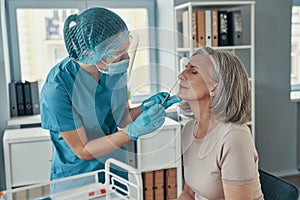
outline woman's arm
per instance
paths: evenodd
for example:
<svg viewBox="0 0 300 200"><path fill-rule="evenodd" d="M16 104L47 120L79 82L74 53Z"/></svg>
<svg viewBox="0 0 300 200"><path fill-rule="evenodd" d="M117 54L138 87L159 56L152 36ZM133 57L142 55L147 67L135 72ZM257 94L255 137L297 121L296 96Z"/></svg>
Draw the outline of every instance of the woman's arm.
<svg viewBox="0 0 300 200"><path fill-rule="evenodd" d="M226 200L253 200L254 190L254 184L240 185L241 186L233 185L223 184L224 193L225 197Z"/></svg>
<svg viewBox="0 0 300 200"><path fill-rule="evenodd" d="M121 127L126 127L127 125L128 124L134 121L142 112L141 108L140 108L141 106L136 107L134 108L130 108L129 104L127 101L125 111L122 119L120 124L118 125Z"/></svg>
<svg viewBox="0 0 300 200"><path fill-rule="evenodd" d="M125 130L121 130L113 134L92 140L89 141L86 135L85 129L86 128L82 127L75 130L63 132L59 132L72 150L80 159L85 160L89 160L102 156L115 150L119 148L130 141L130 139L128 135Z"/></svg>
<svg viewBox="0 0 300 200"><path fill-rule="evenodd" d="M103 137L92 140L88 140L84 126L77 129L60 133L72 150L78 157L84 160L88 160L102 156L115 150L119 148L133 139L136 139L142 135L149 133L161 126L164 121L164 108L157 105L155 105L140 115L139 120L133 124L128 129L130 134L127 133L127 128L123 130L118 131L107 136L103 136ZM135 118L141 113L140 109L136 108L135 112L132 114L136 115ZM140 129L141 125L145 128Z"/></svg>
<svg viewBox="0 0 300 200"><path fill-rule="evenodd" d="M184 186L183 192L181 193L178 199L179 200L194 200L195 198L195 194L189 186L185 183Z"/></svg>
<svg viewBox="0 0 300 200"><path fill-rule="evenodd" d="M130 126L123 130L118 131L109 135L105 136L92 140L88 140L86 134L85 127L83 126L75 130L68 131L60 133L66 142L72 150L79 158L84 160L88 160L102 156L115 150L119 148L130 141L131 139L135 140L142 135L147 134L155 130L161 126L164 121L164 117L165 111L164 107L159 106L156 104L140 115L142 110L138 107L130 111L126 111L128 116L124 119L128 119L129 124L139 116L138 121L134 122ZM127 134L127 129L129 131Z"/></svg>

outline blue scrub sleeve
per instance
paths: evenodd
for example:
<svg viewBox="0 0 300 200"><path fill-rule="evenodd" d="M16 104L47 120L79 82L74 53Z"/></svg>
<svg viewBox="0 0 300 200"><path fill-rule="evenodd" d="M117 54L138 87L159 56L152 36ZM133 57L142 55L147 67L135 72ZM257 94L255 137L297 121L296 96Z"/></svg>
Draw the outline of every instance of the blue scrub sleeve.
<svg viewBox="0 0 300 200"><path fill-rule="evenodd" d="M59 83L45 83L42 90L40 99L41 109L41 119L43 128L55 131L67 131L74 130L82 126L81 120L78 114L72 109L72 105L71 96L67 91L67 90L58 84Z"/></svg>

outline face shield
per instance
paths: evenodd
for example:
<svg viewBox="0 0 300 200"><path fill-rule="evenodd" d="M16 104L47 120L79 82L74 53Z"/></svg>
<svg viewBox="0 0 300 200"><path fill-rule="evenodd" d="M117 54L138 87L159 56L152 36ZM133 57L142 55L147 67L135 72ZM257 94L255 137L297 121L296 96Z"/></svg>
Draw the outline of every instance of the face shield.
<svg viewBox="0 0 300 200"><path fill-rule="evenodd" d="M135 59L136 54L139 42L139 36L137 34L133 33L131 33L131 43L129 47L127 52L129 56L130 60L128 68L127 75L128 81L131 75L132 70Z"/></svg>
<svg viewBox="0 0 300 200"><path fill-rule="evenodd" d="M114 42L119 41L115 46L110 48L99 62L95 65L101 73L109 75L105 77L105 83L106 87L112 90L122 88L126 86L130 78L137 50L139 39L138 35L134 33L130 33L124 38L115 38Z"/></svg>
<svg viewBox="0 0 300 200"><path fill-rule="evenodd" d="M100 72L110 74L108 73L113 73L117 74L118 71L123 72L127 71L127 80L129 80L132 70L136 54L139 41L139 39L138 35L134 33L130 33L126 38L121 40L120 44L108 51L107 52L106 54L101 60L102 65L100 67L97 63L96 66ZM114 39L118 39L120 38L116 38Z"/></svg>

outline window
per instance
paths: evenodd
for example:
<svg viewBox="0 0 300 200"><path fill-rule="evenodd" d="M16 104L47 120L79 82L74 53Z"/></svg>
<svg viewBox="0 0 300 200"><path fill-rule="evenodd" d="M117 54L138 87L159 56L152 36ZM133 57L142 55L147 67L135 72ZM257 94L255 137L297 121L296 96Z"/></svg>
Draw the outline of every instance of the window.
<svg viewBox="0 0 300 200"><path fill-rule="evenodd" d="M11 64L12 80L24 80L32 81L39 80L42 84L48 73L54 65L67 56L66 50L64 46L63 35L63 26L65 18L73 13L76 13L86 8L87 4L83 1L77 1L71 4L69 0L63 1L51 1L37 0L33 2L29 0L19 1L12 1L8 0L9 11L7 12L7 16L10 26L10 33L16 33L9 36L11 49L10 56ZM149 6L152 1L146 0L149 3L144 6L137 6L132 1L126 1L126 7L124 1L110 1L104 6L109 8L120 15L124 20L130 29L138 33L140 42L145 47L150 45L149 32L149 27L153 26L154 19L149 19L149 12L153 13L154 6ZM145 95L155 92L155 88L151 87L151 84L144 84L153 82L150 75L155 69L150 69L150 64L155 58L155 53L152 53L148 48L139 48L136 55L134 65L131 76L129 80L129 87L132 96ZM100 1L93 1L94 6L102 6ZM122 8L115 7L117 5Z"/></svg>
<svg viewBox="0 0 300 200"><path fill-rule="evenodd" d="M17 9L17 20L18 34L21 76L22 80L32 81L39 80L43 81L52 67L58 62L67 56L63 40L63 32L62 30L64 21L68 15L78 12L78 9Z"/></svg>
<svg viewBox="0 0 300 200"><path fill-rule="evenodd" d="M291 75L290 79L291 79L291 100L300 99L300 3L299 1L299 5L294 5L292 8L292 13L291 22L292 20L291 27Z"/></svg>

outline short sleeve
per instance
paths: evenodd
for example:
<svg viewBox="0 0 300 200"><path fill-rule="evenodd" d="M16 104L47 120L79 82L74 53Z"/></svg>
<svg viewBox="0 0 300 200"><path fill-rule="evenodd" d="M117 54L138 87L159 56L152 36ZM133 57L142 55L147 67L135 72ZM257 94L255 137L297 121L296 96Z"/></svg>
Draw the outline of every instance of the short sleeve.
<svg viewBox="0 0 300 200"><path fill-rule="evenodd" d="M224 135L223 143L221 147L220 156L220 162L222 181L227 184L234 185L243 185L251 183L255 181L256 175L257 166L258 158L257 152L254 146L250 132L244 130L238 129L232 129L225 137Z"/></svg>
<svg viewBox="0 0 300 200"><path fill-rule="evenodd" d="M70 97L66 89L61 86L55 82L50 83L45 83L41 92L40 101L41 117L42 127L54 131L65 131L74 130L82 126L81 120L76 112L72 108L72 103Z"/></svg>

